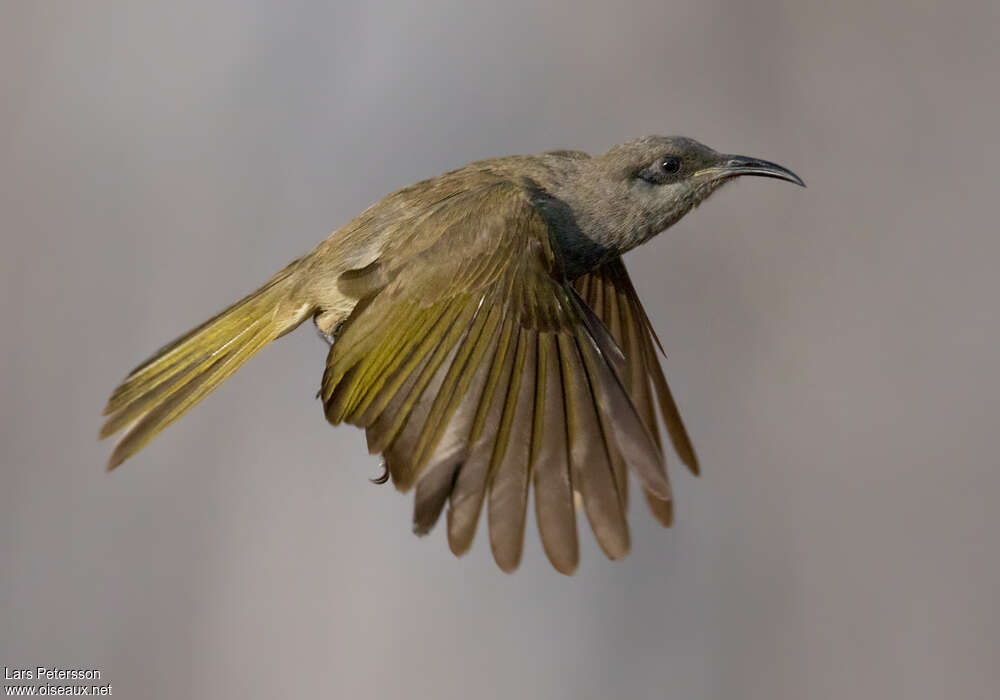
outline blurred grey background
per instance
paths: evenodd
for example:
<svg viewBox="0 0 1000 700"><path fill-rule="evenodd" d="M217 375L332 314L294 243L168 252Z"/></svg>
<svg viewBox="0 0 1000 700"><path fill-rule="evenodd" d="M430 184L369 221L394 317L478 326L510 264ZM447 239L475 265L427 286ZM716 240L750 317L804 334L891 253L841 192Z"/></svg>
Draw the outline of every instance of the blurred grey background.
<svg viewBox="0 0 1000 700"><path fill-rule="evenodd" d="M995 698L1000 686L1000 534L998 230L1000 7L996 2L655 0L648 2L453 2L410 3L4 2L0 8L0 164L2 371L0 390L0 664L99 667L118 697L583 698ZM454 560L440 528L423 540L410 534L411 498L366 481L379 472L358 430L328 427L315 400L326 347L307 327L269 348L207 401L112 476L102 470L111 446L96 441L103 401L123 374L159 346L253 288L386 192L480 157L563 148L597 151L644 133L685 133L718 148L776 160L804 176L808 190L759 179L733 185L627 261L669 354L665 367L705 468L697 480L672 465L679 522L665 532L633 497L633 553L620 564L606 561L586 532L580 571L568 579L550 569L531 522L522 569L510 577L495 568L482 532L470 556Z"/></svg>

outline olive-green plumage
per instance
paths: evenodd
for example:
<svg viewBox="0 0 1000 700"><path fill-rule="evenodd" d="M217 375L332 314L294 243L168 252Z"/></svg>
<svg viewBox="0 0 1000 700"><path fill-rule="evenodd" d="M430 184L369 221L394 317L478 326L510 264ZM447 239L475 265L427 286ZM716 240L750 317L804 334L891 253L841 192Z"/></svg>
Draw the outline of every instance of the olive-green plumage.
<svg viewBox="0 0 1000 700"><path fill-rule="evenodd" d="M311 318L331 342L320 393L326 416L334 424L346 422L365 428L370 452L383 454L388 473L400 491L415 487L414 530L421 535L431 530L447 503L448 544L457 555L470 548L482 508L486 507L492 552L501 569L512 571L520 562L529 492L534 485L536 518L545 552L557 570L571 574L579 563L575 504L580 503L602 549L610 558L622 558L630 547L626 512L629 469L639 478L652 513L667 527L673 522L672 502L656 417L657 407L679 458L696 474L698 462L655 354L659 343L620 256L674 223L722 184L745 173L803 182L790 171L767 161L720 154L688 138L648 137L623 144L596 158L572 150L480 161L390 194L269 280L263 287L164 348L129 374L109 399L101 438L126 430L112 453L108 468L117 467L206 396L266 344Z"/></svg>

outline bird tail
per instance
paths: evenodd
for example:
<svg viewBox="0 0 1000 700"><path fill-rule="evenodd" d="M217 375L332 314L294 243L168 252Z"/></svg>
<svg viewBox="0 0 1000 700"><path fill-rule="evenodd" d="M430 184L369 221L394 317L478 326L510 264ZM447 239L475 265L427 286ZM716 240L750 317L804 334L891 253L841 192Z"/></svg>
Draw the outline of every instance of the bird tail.
<svg viewBox="0 0 1000 700"><path fill-rule="evenodd" d="M108 464L108 470L113 469L137 452L161 432L203 399L268 343L295 328L313 312L311 304L295 299L298 259L276 275L263 286L201 325L162 348L130 373L113 392L104 411L107 420L99 432L102 439L128 428L116 445Z"/></svg>

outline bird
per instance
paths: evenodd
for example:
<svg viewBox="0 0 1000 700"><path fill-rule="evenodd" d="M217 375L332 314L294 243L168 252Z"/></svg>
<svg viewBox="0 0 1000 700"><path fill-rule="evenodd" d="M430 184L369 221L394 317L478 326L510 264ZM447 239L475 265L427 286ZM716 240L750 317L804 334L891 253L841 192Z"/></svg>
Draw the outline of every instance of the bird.
<svg viewBox="0 0 1000 700"><path fill-rule="evenodd" d="M797 174L771 161L720 152L683 136L650 136L624 142L599 155L567 150L480 160L388 194L247 296L154 353L126 376L107 401L101 439L123 432L110 455L108 471L117 467L208 395L264 346L311 319L330 345L318 395L328 422L364 428L370 453L382 456L385 477L401 492L414 491L413 529L419 536L430 532L446 507L447 542L455 556L469 551L484 508L492 554L501 571L514 572L522 557L530 493L543 550L556 571L571 575L579 565L578 511L583 511L601 551L611 560L622 559L631 547L626 515L629 472L638 479L654 518L669 528L675 516L656 407L678 458L696 475L701 468L656 354L665 354L621 257L670 227L726 183L746 175L774 178L806 186Z"/></svg>

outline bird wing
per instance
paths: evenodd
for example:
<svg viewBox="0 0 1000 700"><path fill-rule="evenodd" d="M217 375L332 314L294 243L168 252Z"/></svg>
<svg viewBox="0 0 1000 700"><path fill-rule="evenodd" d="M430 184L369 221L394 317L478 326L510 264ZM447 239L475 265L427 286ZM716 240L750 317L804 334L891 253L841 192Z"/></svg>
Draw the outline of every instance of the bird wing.
<svg viewBox="0 0 1000 700"><path fill-rule="evenodd" d="M571 574L578 562L574 492L578 493L599 545L610 558L621 558L630 548L625 514L625 468L631 468L646 488L662 499L670 495L660 450L633 404L615 367L622 357L605 329L561 275L546 225L522 184L482 176L480 183L454 195L427 215L411 221L411 229L377 264L347 277L354 288L370 290L343 325L329 354L321 392L327 418L333 423L348 422L365 428L371 453L381 453L395 485L402 491L415 486L414 529L419 535L429 531L448 502L447 530L450 548L458 555L470 548L482 505L486 501L492 553L502 570L513 571L521 558L529 487L534 483L536 512L543 547L556 570Z"/></svg>
<svg viewBox="0 0 1000 700"><path fill-rule="evenodd" d="M699 472L698 461L656 355L657 346L662 353L662 346L639 299L623 262L619 256L575 280L574 286L584 301L603 322L624 354L625 368L621 376L631 398L658 446L661 444L653 397L654 393L673 446L680 458L695 475ZM644 487L647 503L658 520L665 526L671 526L673 519L672 502L670 498L663 498Z"/></svg>

